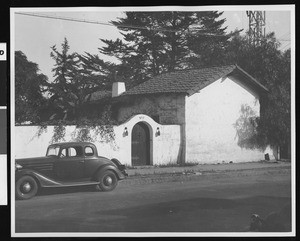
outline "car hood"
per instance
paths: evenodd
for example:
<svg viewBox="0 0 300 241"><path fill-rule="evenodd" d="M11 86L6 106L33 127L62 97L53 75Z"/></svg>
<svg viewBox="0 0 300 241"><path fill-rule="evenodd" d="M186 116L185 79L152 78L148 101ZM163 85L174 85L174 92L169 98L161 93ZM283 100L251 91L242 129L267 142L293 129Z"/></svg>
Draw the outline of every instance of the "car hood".
<svg viewBox="0 0 300 241"><path fill-rule="evenodd" d="M53 163L57 158L58 157L51 156L48 156L44 157L40 157L28 158L16 159L16 163L22 165L22 166L26 165L30 165L42 163L44 164L49 163Z"/></svg>

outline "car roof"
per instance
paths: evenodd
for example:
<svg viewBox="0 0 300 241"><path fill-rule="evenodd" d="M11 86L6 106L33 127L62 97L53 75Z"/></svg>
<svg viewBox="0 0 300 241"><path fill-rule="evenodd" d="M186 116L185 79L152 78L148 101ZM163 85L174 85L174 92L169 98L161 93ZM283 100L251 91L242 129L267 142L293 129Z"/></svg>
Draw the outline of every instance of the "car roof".
<svg viewBox="0 0 300 241"><path fill-rule="evenodd" d="M56 143L49 145L52 146L64 146L62 147L71 146L77 145L84 146L88 146L86 145L92 146L90 145L95 146L93 143L87 142L62 142L60 143Z"/></svg>

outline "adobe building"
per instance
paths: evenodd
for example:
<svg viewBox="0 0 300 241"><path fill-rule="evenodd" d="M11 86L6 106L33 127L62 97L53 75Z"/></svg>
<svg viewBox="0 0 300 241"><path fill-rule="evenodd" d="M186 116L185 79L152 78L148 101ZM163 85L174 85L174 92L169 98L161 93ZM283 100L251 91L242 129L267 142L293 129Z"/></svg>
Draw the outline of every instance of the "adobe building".
<svg viewBox="0 0 300 241"><path fill-rule="evenodd" d="M263 151L256 149L244 149L237 145L237 134L234 125L240 116L242 106L249 108L253 117L258 117L260 113L260 98L269 91L266 88L237 65L224 66L199 69L185 70L162 74L128 90L125 89L125 84L121 82L113 83L112 100L117 119L120 124L114 127L115 137L114 143L94 142L98 148L98 153L104 156L117 158L123 163L131 166L194 162L199 163L246 162L263 160L266 151L274 158L270 150ZM43 149L45 150L51 139L51 128L39 140L33 137L34 127L30 126L26 130L22 127L16 127L16 155L22 157L30 156L34 153L22 149L22 145L33 146L37 144L45 143ZM75 127L69 126L66 135L65 141L72 141L71 134Z"/></svg>

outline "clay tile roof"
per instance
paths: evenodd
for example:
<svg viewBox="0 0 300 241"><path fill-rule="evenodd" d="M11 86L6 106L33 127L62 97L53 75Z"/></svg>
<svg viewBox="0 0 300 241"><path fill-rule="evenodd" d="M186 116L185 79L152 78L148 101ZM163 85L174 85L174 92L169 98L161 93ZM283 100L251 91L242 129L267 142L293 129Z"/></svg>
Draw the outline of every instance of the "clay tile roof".
<svg viewBox="0 0 300 241"><path fill-rule="evenodd" d="M198 69L183 70L162 74L155 77L147 81L130 89L121 95L135 95L144 94L167 93L185 93L191 95L217 80L231 73L236 69L242 72L241 68L236 65L229 65L225 66L214 67ZM248 74L248 79L252 78L251 81L263 88L266 88L261 85L253 78Z"/></svg>

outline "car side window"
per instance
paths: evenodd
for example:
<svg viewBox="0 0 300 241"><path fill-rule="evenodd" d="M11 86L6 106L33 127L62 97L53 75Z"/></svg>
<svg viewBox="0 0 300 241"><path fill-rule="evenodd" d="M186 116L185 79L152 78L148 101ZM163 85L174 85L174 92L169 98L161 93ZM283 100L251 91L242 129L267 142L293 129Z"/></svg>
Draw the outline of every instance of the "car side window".
<svg viewBox="0 0 300 241"><path fill-rule="evenodd" d="M69 147L68 152L68 156L70 157L79 156L83 156L82 149L82 147L80 146L77 146L73 147Z"/></svg>
<svg viewBox="0 0 300 241"><path fill-rule="evenodd" d="M77 156L77 153L75 148L71 147L68 149L69 158L70 157Z"/></svg>
<svg viewBox="0 0 300 241"><path fill-rule="evenodd" d="M85 156L93 156L94 155L94 151L93 148L92 148L88 146L86 147L85 148Z"/></svg>
<svg viewBox="0 0 300 241"><path fill-rule="evenodd" d="M83 148L80 146L72 146L74 147L63 148L61 151L60 156L61 158L66 157L74 157L83 156Z"/></svg>
<svg viewBox="0 0 300 241"><path fill-rule="evenodd" d="M67 156L67 152L66 148L65 148L61 150L60 157L66 157Z"/></svg>

